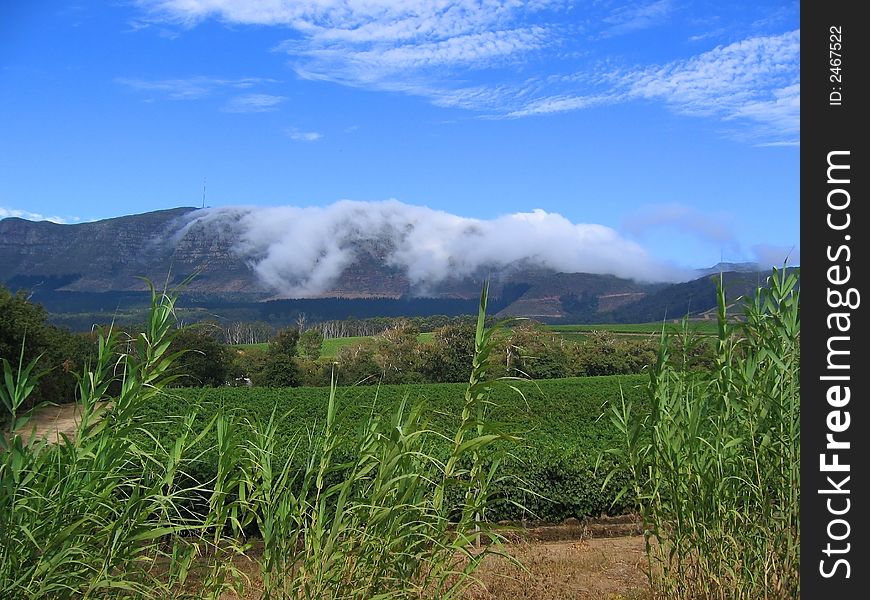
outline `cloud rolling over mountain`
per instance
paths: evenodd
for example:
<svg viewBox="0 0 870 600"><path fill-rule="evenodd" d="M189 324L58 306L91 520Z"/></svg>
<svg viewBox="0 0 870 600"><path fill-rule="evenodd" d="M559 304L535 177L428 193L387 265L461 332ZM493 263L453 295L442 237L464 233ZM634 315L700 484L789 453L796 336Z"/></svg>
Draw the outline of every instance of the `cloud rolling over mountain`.
<svg viewBox="0 0 870 600"><path fill-rule="evenodd" d="M234 249L253 269L263 284L284 297L314 297L329 289L349 266L357 261L364 250L405 274L417 294L425 294L427 289L442 282L514 268L542 268L565 273L579 272L605 274L645 281L675 281L688 279L691 273L653 258L638 244L622 237L616 230L599 224L573 223L559 214L540 210L504 215L490 220L474 219L390 200L382 202L340 201L324 207L261 207L247 206L225 207L195 211L185 215L183 226L174 236L177 241L195 229L214 235L228 235L235 239Z"/></svg>

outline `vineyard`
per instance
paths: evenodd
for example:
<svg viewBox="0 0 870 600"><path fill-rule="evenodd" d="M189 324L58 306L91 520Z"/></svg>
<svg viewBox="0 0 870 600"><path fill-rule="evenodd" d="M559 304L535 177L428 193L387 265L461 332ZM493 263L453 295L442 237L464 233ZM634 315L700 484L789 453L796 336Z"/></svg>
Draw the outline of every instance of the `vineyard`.
<svg viewBox="0 0 870 600"><path fill-rule="evenodd" d="M570 517L580 518L621 512L632 508L631 500L624 498L614 505L618 488L626 482L619 476L602 491L602 484L610 463L596 464L606 449L620 444L619 434L608 418L610 407L624 397L640 405L645 405L645 376L606 376L555 380L501 382L493 387L490 399L495 406L487 416L501 431L518 436L522 440L511 445L511 455L503 460L500 480L495 489L501 500L491 518L515 520L525 519L557 522ZM301 431L313 430L326 413L330 392L328 388L225 388L173 389L146 407L145 419L164 422L159 428L151 431L159 440L173 440L184 426L181 416L195 406L198 421L203 427L216 413L225 412L249 418L268 420L273 411L280 416L279 436L288 440ZM347 432L353 432L368 421L371 413L388 419L402 402L421 405L432 429L439 431L454 430L458 425L462 409L464 384L421 384L417 385L390 385L340 388L336 398L338 421ZM217 468L207 454L200 466L200 476L211 477ZM521 511L512 501L525 506L530 512ZM447 443L433 452L446 452Z"/></svg>

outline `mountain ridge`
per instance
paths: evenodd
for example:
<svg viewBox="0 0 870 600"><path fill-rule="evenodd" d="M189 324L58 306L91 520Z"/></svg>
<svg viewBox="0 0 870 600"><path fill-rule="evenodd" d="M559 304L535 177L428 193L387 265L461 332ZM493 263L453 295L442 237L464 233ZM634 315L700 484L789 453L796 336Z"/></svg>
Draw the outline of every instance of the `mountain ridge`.
<svg viewBox="0 0 870 600"><path fill-rule="evenodd" d="M337 276L304 301L286 297L265 283L250 253L240 252L244 244L231 220L216 224L196 219L197 207L179 207L77 224L35 222L13 217L0 220L0 283L11 289L25 289L45 304L50 313L61 313L71 305L81 312L104 310L117 300L117 307L134 304L147 287L146 277L158 286L185 283L184 296L218 312L227 306L240 303L260 310L272 301L285 301L285 310L318 310L318 300L330 317L361 310L393 312L406 303L410 310L435 310L439 302L450 310L464 310L465 303L475 303L484 280L491 279L491 297L498 300L498 316L520 316L560 322L618 322L661 319L664 307L689 306L682 294L694 297L693 313L708 310L716 292L710 274L728 269L727 285L742 293L765 274L755 265L725 263L698 272L698 278L682 283L646 283L606 274L558 272L526 260L491 270L480 268L463 276L450 277L416 288L408 273L392 261L390 241L376 238L353 242L351 263L340 265Z"/></svg>

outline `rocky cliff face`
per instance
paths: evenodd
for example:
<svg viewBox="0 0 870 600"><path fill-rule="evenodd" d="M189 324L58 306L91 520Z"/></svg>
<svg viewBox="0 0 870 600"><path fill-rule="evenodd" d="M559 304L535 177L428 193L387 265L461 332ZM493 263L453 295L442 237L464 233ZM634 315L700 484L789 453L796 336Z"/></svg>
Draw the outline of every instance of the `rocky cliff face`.
<svg viewBox="0 0 870 600"><path fill-rule="evenodd" d="M13 218L0 220L0 282L40 285L61 291L96 292L144 290L147 284L139 278L146 277L161 285L169 276L175 283L194 273L199 274L191 285L192 290L217 292L250 291L258 287L251 270L232 250L234 239L191 228L181 237L175 237L181 217L196 209L178 208L168 210L72 225L61 225L48 222L34 222Z"/></svg>

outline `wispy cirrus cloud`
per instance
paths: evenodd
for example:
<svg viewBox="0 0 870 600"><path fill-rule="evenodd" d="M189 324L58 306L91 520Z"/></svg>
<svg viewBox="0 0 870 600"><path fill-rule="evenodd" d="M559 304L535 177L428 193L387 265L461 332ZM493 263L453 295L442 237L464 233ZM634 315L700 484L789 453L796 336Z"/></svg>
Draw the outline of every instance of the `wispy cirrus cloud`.
<svg viewBox="0 0 870 600"><path fill-rule="evenodd" d="M754 37L714 49L686 60L675 61L662 66L654 66L622 74L618 83L626 88L630 96L648 99L661 99L677 107L680 111L693 114L727 113L737 117L744 107L781 95L791 96L793 92L799 91L799 70L800 31L794 31L776 36Z"/></svg>
<svg viewBox="0 0 870 600"><path fill-rule="evenodd" d="M445 38L490 28L495 24L510 22L520 14L539 11L550 7L568 4L563 0L535 0L524 2L517 0L448 0L435 2L428 0L263 0L138 0L138 4L148 11L153 19L163 20L190 27L210 18L233 24L279 26L291 28L320 41L343 41L356 43L400 41L430 37Z"/></svg>
<svg viewBox="0 0 870 600"><path fill-rule="evenodd" d="M673 0L658 0L654 2L638 5L633 4L616 8L604 21L608 26L599 36L603 38L612 37L652 27L661 23L666 20L673 10Z"/></svg>
<svg viewBox="0 0 870 600"><path fill-rule="evenodd" d="M609 104L613 104L623 101L628 97L625 93L617 91L578 96L570 95L560 95L537 98L521 108L508 112L505 116L511 118L515 118L579 110Z"/></svg>
<svg viewBox="0 0 870 600"><path fill-rule="evenodd" d="M291 139L295 141L310 142L315 142L320 140L324 137L322 133L314 131L303 131L296 128L285 128L285 134Z"/></svg>
<svg viewBox="0 0 870 600"><path fill-rule="evenodd" d="M138 0L149 20L184 28L212 19L231 25L273 26L288 30L288 38L271 49L288 57L290 68L303 79L423 97L435 105L475 111L485 118L517 118L589 109L610 104L642 101L662 103L675 113L708 119L734 139L759 145L794 145L799 138L799 31L768 31L793 19L793 9L778 11L785 15L775 21L746 18L740 24L716 22L712 33L692 36L693 48L710 38L731 40L700 53L654 64L627 66L616 52L596 59L599 44L614 44L636 32L670 24L681 17L674 0L654 0L641 3L615 2L584 4L582 16L569 0L440 0L406 0ZM188 89L178 84L173 97L194 97L205 86L193 80ZM526 69L530 63L541 67L530 75Z"/></svg>
<svg viewBox="0 0 870 600"><path fill-rule="evenodd" d="M518 117L576 110L604 104L614 104L637 100L662 100L672 111L691 116L712 117L727 123L752 122L755 127L738 131L733 135L752 141L791 145L797 142L800 129L800 86L799 63L800 31L793 31L781 35L756 37L722 46L685 60L614 73L596 81L586 78L588 93L579 95L564 94L538 98L505 116Z"/></svg>
<svg viewBox="0 0 870 600"><path fill-rule="evenodd" d="M693 35L688 38L689 41L694 43L704 41L710 39L721 37L727 33L726 29L722 27L706 31Z"/></svg>
<svg viewBox="0 0 870 600"><path fill-rule="evenodd" d="M629 97L663 101L676 112L689 115L717 117L725 121L752 121L758 126L749 137L759 139L773 136L794 140L800 133L800 32L797 30L776 36L760 36L721 46L690 59L623 75L622 85L627 86Z"/></svg>
<svg viewBox="0 0 870 600"><path fill-rule="evenodd" d="M281 104L288 99L284 96L264 94L248 94L231 98L222 109L225 112L240 113L248 113L269 112L277 110Z"/></svg>
<svg viewBox="0 0 870 600"><path fill-rule="evenodd" d="M364 83L381 84L388 88L391 84L390 76L445 66L481 68L537 48L543 45L546 35L545 28L533 27L522 29L471 33L442 39L397 45L385 44L364 44L357 48L348 48L347 44L333 42L303 47L295 40L280 44L276 49L297 57L304 57L310 60L296 65L297 72L308 77L322 78L350 83Z"/></svg>
<svg viewBox="0 0 870 600"><path fill-rule="evenodd" d="M448 0L441 2L410 0L399 2L384 0L271 0L264 2L245 0L139 0L153 19L162 19L189 28L209 18L232 24L280 26L294 31L295 35L273 49L291 56L293 70L305 78L334 81L345 84L394 90L414 81L417 86L406 86L411 94L433 88L431 69L473 69L525 59L528 54L544 47L552 37L547 22L530 23L529 19L551 8L559 8L570 3L566 0L537 0L529 2L514 0Z"/></svg>
<svg viewBox="0 0 870 600"><path fill-rule="evenodd" d="M250 89L262 84L277 83L274 79L250 77L233 79L203 76L193 76L195 77L153 80L134 78L116 78L116 83L138 92L145 92L175 100L198 100L212 95L220 91Z"/></svg>

